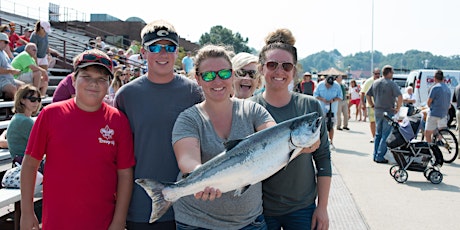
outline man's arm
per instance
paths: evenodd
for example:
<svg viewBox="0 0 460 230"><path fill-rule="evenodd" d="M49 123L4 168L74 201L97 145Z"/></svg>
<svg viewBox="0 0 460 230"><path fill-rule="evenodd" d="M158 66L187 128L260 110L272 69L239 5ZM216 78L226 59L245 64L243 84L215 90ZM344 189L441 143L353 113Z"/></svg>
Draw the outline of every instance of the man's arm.
<svg viewBox="0 0 460 230"><path fill-rule="evenodd" d="M28 66L32 71L36 72L34 71L40 71L42 76L43 81L47 81L49 80L48 75L48 74L47 70L44 69L37 65L32 64Z"/></svg>
<svg viewBox="0 0 460 230"><path fill-rule="evenodd" d="M430 107L432 102L432 98L428 98L427 103L427 107Z"/></svg>

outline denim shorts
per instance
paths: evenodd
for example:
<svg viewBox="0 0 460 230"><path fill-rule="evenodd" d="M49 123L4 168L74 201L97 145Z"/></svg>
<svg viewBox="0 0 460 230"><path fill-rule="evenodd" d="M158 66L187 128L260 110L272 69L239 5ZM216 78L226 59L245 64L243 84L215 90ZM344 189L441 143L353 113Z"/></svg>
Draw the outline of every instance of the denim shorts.
<svg viewBox="0 0 460 230"><path fill-rule="evenodd" d="M267 230L267 226L263 215L259 215L252 223L240 229L243 230ZM176 230L209 230L205 228L196 227L181 223L176 221Z"/></svg>

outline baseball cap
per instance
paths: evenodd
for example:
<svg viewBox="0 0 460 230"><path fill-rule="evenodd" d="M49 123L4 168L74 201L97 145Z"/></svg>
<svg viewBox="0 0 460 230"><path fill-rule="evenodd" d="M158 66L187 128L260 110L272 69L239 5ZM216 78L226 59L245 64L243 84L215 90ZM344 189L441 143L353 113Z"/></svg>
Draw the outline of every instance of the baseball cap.
<svg viewBox="0 0 460 230"><path fill-rule="evenodd" d="M170 41L176 45L177 47L179 43L178 40L178 34L174 32L168 30L164 28L158 28L160 29L155 29L154 31L146 33L144 35L142 38L142 44L145 46L149 46L154 43L161 40L166 40Z"/></svg>
<svg viewBox="0 0 460 230"><path fill-rule="evenodd" d="M49 22L47 21L42 21L41 20L40 25L45 31L45 32L49 34L50 32L51 34L51 26Z"/></svg>
<svg viewBox="0 0 460 230"><path fill-rule="evenodd" d="M7 41L5 42L9 43L9 39L8 35L4 33L0 33L0 41Z"/></svg>
<svg viewBox="0 0 460 230"><path fill-rule="evenodd" d="M25 31L33 32L34 30L34 28L32 27L27 27Z"/></svg>
<svg viewBox="0 0 460 230"><path fill-rule="evenodd" d="M326 81L329 85L333 85L334 81L334 77L332 76L328 76L326 80Z"/></svg>
<svg viewBox="0 0 460 230"><path fill-rule="evenodd" d="M113 67L113 63L109 57L103 52L99 50L95 49L90 49L92 50L87 50L80 54L76 56L73 63L75 71L81 68L83 68L94 65L98 65L103 67L107 69L113 79L113 72L112 74Z"/></svg>
<svg viewBox="0 0 460 230"><path fill-rule="evenodd" d="M304 76L311 76L311 73L310 72L306 72L305 71Z"/></svg>

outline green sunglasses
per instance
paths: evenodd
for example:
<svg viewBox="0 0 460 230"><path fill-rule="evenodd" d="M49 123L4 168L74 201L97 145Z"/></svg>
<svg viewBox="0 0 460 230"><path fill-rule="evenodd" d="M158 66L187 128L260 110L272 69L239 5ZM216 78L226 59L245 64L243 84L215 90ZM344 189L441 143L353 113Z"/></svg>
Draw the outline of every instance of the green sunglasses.
<svg viewBox="0 0 460 230"><path fill-rule="evenodd" d="M224 80L229 79L232 75L232 69L221 69L223 70L215 71L210 71L199 73L199 74L204 81L207 82L213 81L218 76L222 79Z"/></svg>

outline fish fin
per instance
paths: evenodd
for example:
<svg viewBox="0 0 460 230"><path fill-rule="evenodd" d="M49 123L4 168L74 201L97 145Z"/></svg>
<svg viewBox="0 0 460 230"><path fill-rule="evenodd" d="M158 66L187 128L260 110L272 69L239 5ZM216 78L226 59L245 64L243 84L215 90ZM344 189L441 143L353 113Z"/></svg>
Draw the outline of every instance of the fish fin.
<svg viewBox="0 0 460 230"><path fill-rule="evenodd" d="M172 204L172 202L165 200L162 191L164 189L165 185L156 181L149 179L136 179L135 182L143 188L152 200L152 210L149 223L152 223L161 218L161 216L165 214Z"/></svg>
<svg viewBox="0 0 460 230"><path fill-rule="evenodd" d="M244 139L239 139L237 140L233 140L225 142L224 145L227 151L231 150L233 148Z"/></svg>
<svg viewBox="0 0 460 230"><path fill-rule="evenodd" d="M243 193L249 189L250 185L246 185L248 186L245 186L235 190L234 194L235 198L237 195L238 197L242 195Z"/></svg>

